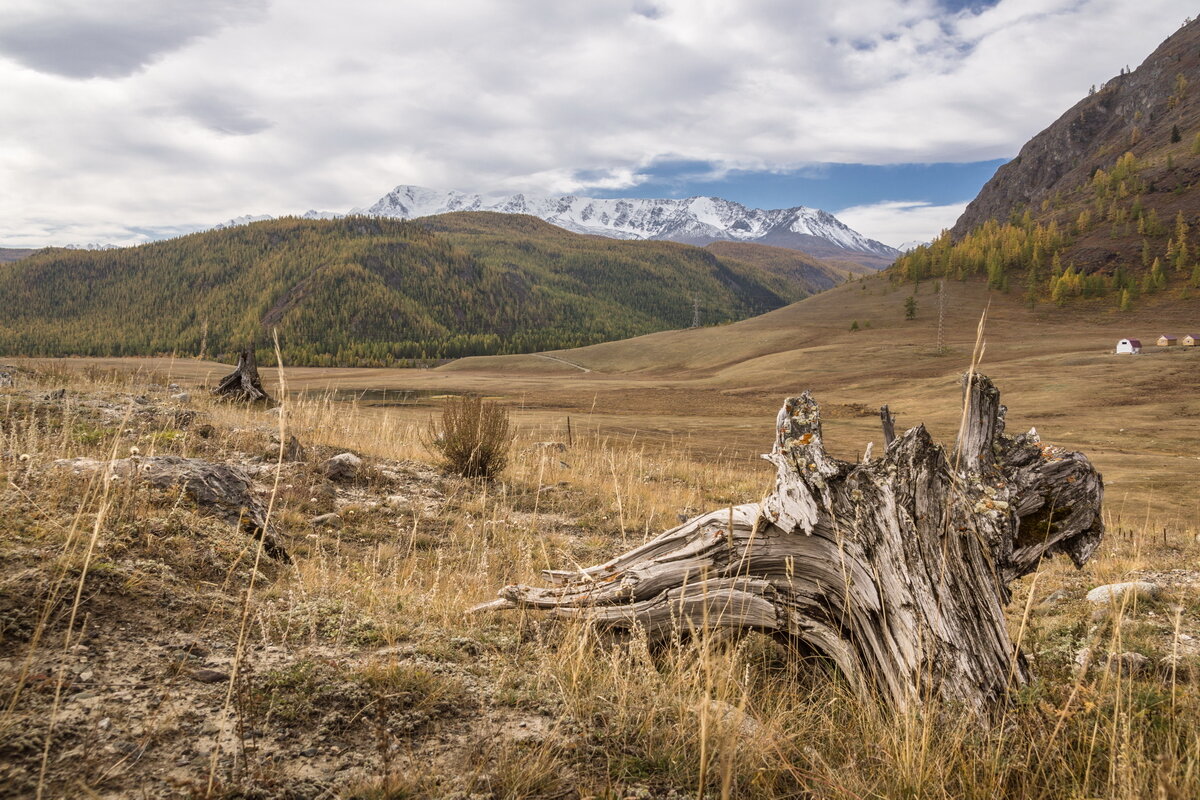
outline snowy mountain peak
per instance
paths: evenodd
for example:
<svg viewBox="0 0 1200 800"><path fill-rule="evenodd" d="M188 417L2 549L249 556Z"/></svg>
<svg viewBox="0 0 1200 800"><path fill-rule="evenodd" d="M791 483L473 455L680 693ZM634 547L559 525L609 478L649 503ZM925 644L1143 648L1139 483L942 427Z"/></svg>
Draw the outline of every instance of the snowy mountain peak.
<svg viewBox="0 0 1200 800"><path fill-rule="evenodd" d="M680 199L592 198L575 196L539 197L519 193L506 196L489 196L453 191L440 191L418 186L400 185L366 210L366 214L409 219L457 211L488 211L529 214L573 232L625 239L664 239L699 245L717 241L753 242L801 250L819 257L852 258L882 268L899 254L897 250L854 231L828 212L803 206L769 210L749 208L736 202L716 197L693 197Z"/></svg>

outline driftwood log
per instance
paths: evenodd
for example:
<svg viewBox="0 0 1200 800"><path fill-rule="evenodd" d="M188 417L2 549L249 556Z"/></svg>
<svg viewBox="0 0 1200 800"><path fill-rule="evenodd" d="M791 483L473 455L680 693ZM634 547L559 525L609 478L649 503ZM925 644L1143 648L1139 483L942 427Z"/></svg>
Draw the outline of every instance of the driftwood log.
<svg viewBox="0 0 1200 800"><path fill-rule="evenodd" d="M222 379L213 394L238 401L269 404L272 400L263 388L257 367L254 347L240 351L236 369Z"/></svg>
<svg viewBox="0 0 1200 800"><path fill-rule="evenodd" d="M983 712L1029 678L1026 664L1010 635L1003 609L1010 598L1009 583L1035 569L1041 557L1065 552L1079 567L1093 554L1103 535L1101 477L1085 456L1041 443L1036 431L1011 437L1004 434L1005 409L991 380L978 374L965 377L963 422L955 449L948 453L920 425L895 438L880 457L855 464L829 457L823 445L819 407L809 393L787 399L777 418L777 439L768 459L778 467L775 489L763 502L725 508L692 519L625 554L587 570L546 572L551 588L510 585L482 609L527 607L616 627L644 627L651 637L666 637L703 628L728 628L769 633L787 641L803 654L827 657L855 688L902 708L936 698ZM885 411L882 418L886 433L892 416Z"/></svg>

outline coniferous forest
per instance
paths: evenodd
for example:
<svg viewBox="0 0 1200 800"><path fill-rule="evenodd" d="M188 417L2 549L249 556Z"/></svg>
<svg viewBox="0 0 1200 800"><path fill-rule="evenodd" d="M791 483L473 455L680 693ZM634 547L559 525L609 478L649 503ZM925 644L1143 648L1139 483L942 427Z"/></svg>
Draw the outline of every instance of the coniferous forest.
<svg viewBox="0 0 1200 800"><path fill-rule="evenodd" d="M413 222L363 217L323 220L281 219L199 233L131 248L101 251L48 249L0 269L0 354L38 356L227 355L253 341L268 358L271 332L277 330L286 363L317 366L375 366L416 363L461 356L525 352L572 347L690 325L697 314L702 324L716 324L759 314L805 296L794 282L739 260L722 259L701 248L669 242L620 241L573 234L531 217L484 213L458 213Z"/></svg>

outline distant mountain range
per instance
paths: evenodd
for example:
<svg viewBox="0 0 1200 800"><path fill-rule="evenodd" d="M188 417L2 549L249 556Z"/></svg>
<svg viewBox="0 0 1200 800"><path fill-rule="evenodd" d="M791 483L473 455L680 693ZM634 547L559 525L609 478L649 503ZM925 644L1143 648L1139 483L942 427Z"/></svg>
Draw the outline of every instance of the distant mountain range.
<svg viewBox="0 0 1200 800"><path fill-rule="evenodd" d="M487 211L531 215L573 232L620 239L667 240L700 246L721 241L753 243L799 250L819 258L846 259L877 268L888 266L901 251L858 233L826 211L799 206L772 210L757 209L717 197L694 197L683 199L605 199L574 196L541 197L519 194L497 197L400 185L364 211L369 215L410 219L459 211Z"/></svg>

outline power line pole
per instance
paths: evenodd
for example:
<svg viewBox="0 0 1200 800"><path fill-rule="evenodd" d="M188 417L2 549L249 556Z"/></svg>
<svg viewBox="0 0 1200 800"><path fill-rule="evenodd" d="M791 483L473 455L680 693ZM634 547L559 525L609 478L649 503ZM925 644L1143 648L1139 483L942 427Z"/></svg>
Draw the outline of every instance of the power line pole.
<svg viewBox="0 0 1200 800"><path fill-rule="evenodd" d="M699 301L697 296L693 296L693 317L691 327L696 328L700 327Z"/></svg>
<svg viewBox="0 0 1200 800"><path fill-rule="evenodd" d="M937 282L937 356L946 353L946 336L943 335L946 330L946 279Z"/></svg>

